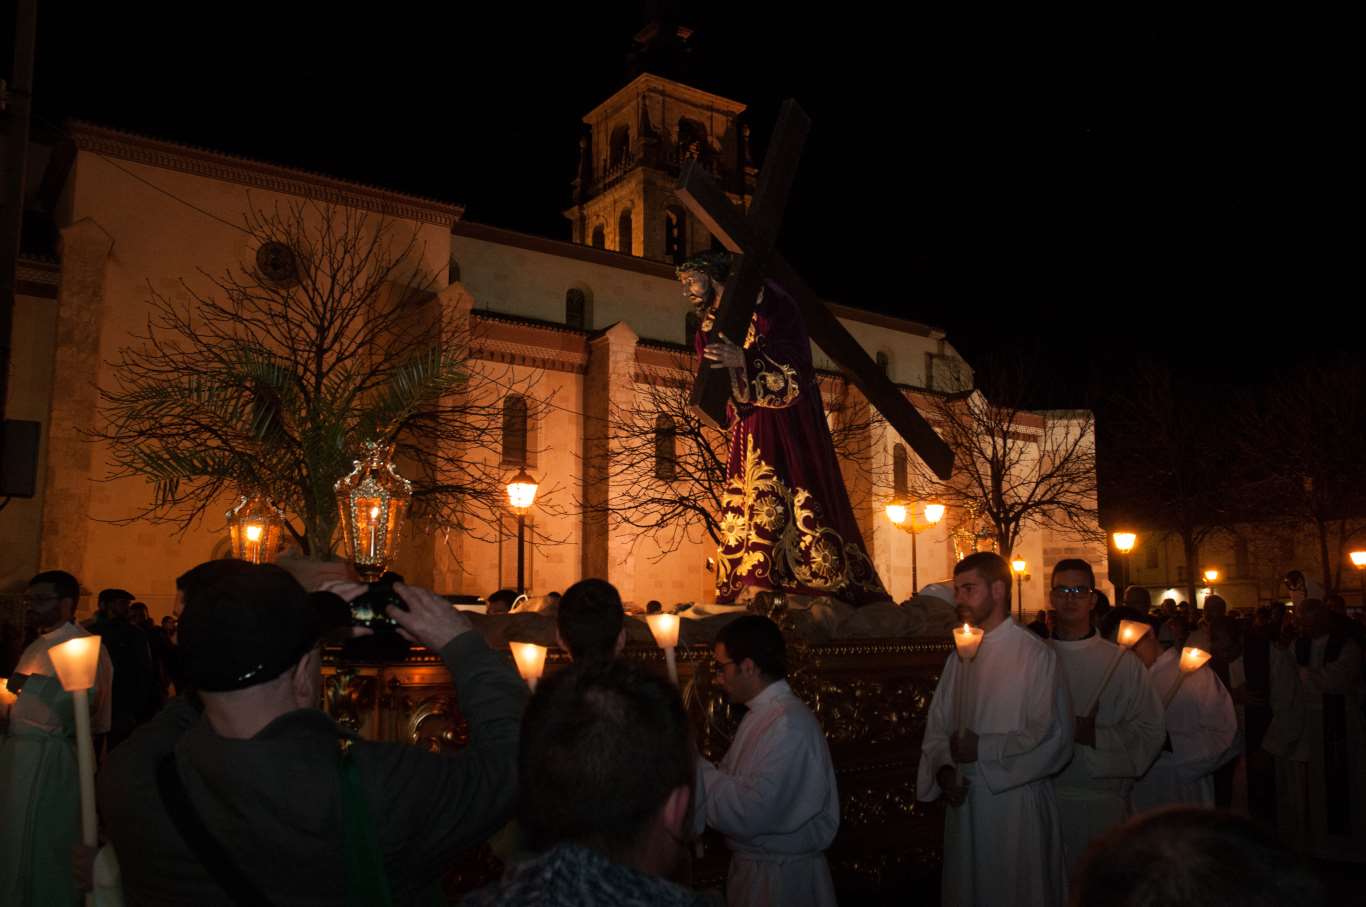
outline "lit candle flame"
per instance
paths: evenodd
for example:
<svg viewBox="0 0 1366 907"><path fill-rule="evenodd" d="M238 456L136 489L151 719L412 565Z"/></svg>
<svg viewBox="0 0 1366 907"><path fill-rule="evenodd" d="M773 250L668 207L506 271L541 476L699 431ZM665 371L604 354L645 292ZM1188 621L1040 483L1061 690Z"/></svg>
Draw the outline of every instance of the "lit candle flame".
<svg viewBox="0 0 1366 907"><path fill-rule="evenodd" d="M1180 669L1186 673L1192 673L1198 670L1210 660L1211 654L1198 648L1192 647L1185 647L1182 652Z"/></svg>
<svg viewBox="0 0 1366 907"><path fill-rule="evenodd" d="M245 529L245 535L247 540L251 542L260 542L263 532L263 528L258 524L250 524Z"/></svg>

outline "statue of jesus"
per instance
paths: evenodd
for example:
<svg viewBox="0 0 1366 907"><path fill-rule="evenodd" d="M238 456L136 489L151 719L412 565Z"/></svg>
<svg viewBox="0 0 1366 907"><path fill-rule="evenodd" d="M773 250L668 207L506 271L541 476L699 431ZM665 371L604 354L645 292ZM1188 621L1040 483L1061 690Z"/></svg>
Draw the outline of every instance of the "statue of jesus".
<svg viewBox="0 0 1366 907"><path fill-rule="evenodd" d="M810 340L794 300L773 281L765 281L746 336L739 345L714 329L715 314L732 261L727 253L711 253L691 259L676 269L686 296L701 318L694 348L710 367L727 369L730 378L728 479L721 512L717 575L718 602L745 601L758 591L771 590L810 596L832 596L858 606L888 599L865 548L838 465L812 362Z"/></svg>

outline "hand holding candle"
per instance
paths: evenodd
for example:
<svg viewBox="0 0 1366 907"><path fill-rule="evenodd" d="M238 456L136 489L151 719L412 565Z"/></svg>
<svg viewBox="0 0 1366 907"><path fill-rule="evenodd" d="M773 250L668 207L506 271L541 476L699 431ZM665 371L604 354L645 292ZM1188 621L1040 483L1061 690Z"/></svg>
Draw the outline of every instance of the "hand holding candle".
<svg viewBox="0 0 1366 907"><path fill-rule="evenodd" d="M1114 655L1100 684L1083 714L1088 715L1094 714L1100 699L1125 651L1131 649L1143 636L1150 628L1148 624L1138 621L1122 620L1116 636L1116 642L1120 648Z"/></svg>
<svg viewBox="0 0 1366 907"><path fill-rule="evenodd" d="M646 620L657 644L664 650L667 665L670 678L676 687L679 683L677 671L675 649L677 645L679 634L679 618L677 614L661 614L647 615Z"/></svg>
<svg viewBox="0 0 1366 907"><path fill-rule="evenodd" d="M984 636L983 630L964 623L962 627L953 630L955 644L958 655L963 662L969 662L974 659Z"/></svg>
<svg viewBox="0 0 1366 907"><path fill-rule="evenodd" d="M964 715L966 694L965 689L969 681L969 665L975 658L984 636L983 630L964 623L962 627L953 629L955 645L960 661L960 669L955 687L956 738L964 737L965 723ZM973 706L969 703L966 706L970 714ZM961 783L961 773L956 778Z"/></svg>
<svg viewBox="0 0 1366 907"><path fill-rule="evenodd" d="M1169 705L1187 676L1197 671L1210 660L1211 654L1198 648L1192 647L1187 647L1182 650L1180 661L1180 672L1173 682L1163 700L1164 707Z"/></svg>
<svg viewBox="0 0 1366 907"><path fill-rule="evenodd" d="M509 646L521 676L527 682L530 689L534 692L536 687L537 680L542 676L547 651L546 647L530 643L509 642Z"/></svg>

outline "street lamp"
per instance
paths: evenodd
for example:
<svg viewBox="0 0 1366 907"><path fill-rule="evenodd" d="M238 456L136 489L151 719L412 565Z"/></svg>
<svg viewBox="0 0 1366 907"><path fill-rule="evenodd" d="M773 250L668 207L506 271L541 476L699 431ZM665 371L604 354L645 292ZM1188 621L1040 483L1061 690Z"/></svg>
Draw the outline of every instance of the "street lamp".
<svg viewBox="0 0 1366 907"><path fill-rule="evenodd" d="M918 549L917 540L919 532L941 521L946 511L945 505L938 503L928 503L924 505L923 512L924 522L918 525L914 514L909 506L897 499L886 505L885 511L890 521L896 526L912 534L912 573L913 595L918 592Z"/></svg>
<svg viewBox="0 0 1366 907"><path fill-rule="evenodd" d="M1027 574L1027 561L1021 557L1016 557L1011 560L1011 567L1016 577L1017 593L1017 610L1019 623L1023 624L1023 615L1022 584Z"/></svg>
<svg viewBox="0 0 1366 907"><path fill-rule="evenodd" d="M1366 550L1355 550L1349 553L1349 557L1352 563L1358 572L1361 583L1361 599L1363 606L1366 606Z"/></svg>
<svg viewBox="0 0 1366 907"><path fill-rule="evenodd" d="M1126 590L1131 581L1130 575L1131 561L1130 555L1136 543L1136 533L1129 531L1118 531L1112 534L1112 538L1115 549L1124 556L1123 584Z"/></svg>
<svg viewBox="0 0 1366 907"><path fill-rule="evenodd" d="M517 576L516 591L520 594L525 593L524 561L525 514L533 505L538 488L536 480L523 468L508 482L507 489L510 506L517 515L518 521L517 554Z"/></svg>

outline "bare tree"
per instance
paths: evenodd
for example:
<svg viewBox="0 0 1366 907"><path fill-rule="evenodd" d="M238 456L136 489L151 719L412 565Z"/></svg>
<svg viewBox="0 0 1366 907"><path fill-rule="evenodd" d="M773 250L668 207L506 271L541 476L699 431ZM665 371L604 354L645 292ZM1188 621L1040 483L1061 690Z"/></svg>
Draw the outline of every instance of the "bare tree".
<svg viewBox="0 0 1366 907"><path fill-rule="evenodd" d="M614 490L604 501L577 500L578 512L606 519L614 531L625 532L632 542L647 537L655 542L662 558L685 544L706 537L719 545L722 499L728 482L729 432L711 428L694 415L689 405L694 372L694 354L682 349L671 352L668 366L654 369L635 385L631 403L611 406L606 421L588 425L589 434L607 442L606 462L594 464L594 482L604 482ZM831 436L838 459L851 475L870 476L875 458L870 456L879 420L864 404L862 411L848 395L857 395L842 378L821 375L821 382L833 395Z"/></svg>
<svg viewBox="0 0 1366 907"><path fill-rule="evenodd" d="M994 363L987 383L991 396L976 388L952 394L925 393L914 400L954 453L954 475L947 481L938 480L917 461L912 480L914 494L978 514L990 527L1000 551L1009 557L1026 528L1050 528L1087 541L1102 538L1098 523L1094 418L1085 410L1038 412L1027 409L1032 377L1024 358L1002 358ZM972 386L962 375L956 386Z"/></svg>
<svg viewBox="0 0 1366 907"><path fill-rule="evenodd" d="M200 272L212 288L202 293L182 279L183 292L169 297L151 288L152 313L145 329L114 361L117 385L101 389L102 421L91 437L106 442L112 459L109 478L142 477L152 485L151 503L125 520L172 521L184 530L243 490L265 494L287 512L291 534L306 555L324 559L332 553L339 518L332 485L350 470L364 440L390 443L414 488L413 516L427 526L489 536L503 508L504 474L497 451L505 396L518 393L534 408L529 383L485 363L474 369L467 358L473 340L469 315L443 311L434 276L424 269L418 237L393 221L336 205L302 202L269 211L253 210L243 217L255 258L221 273Z"/></svg>

